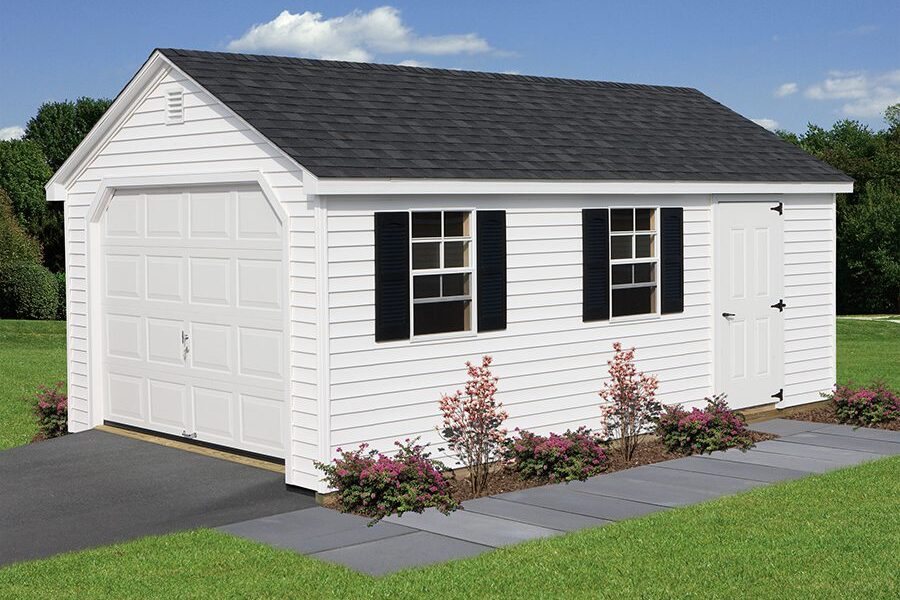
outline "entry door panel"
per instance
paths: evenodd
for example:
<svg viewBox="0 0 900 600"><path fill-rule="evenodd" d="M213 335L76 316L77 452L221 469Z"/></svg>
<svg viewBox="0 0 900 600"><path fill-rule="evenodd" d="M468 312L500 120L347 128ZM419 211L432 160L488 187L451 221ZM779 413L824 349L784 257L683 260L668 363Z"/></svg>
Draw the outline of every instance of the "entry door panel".
<svg viewBox="0 0 900 600"><path fill-rule="evenodd" d="M773 202L720 202L716 208L715 241L715 338L716 392L727 394L730 406L739 408L775 402L772 396L783 387L783 313L770 305L778 304L783 295L783 223L781 215L771 209Z"/></svg>
<svg viewBox="0 0 900 600"><path fill-rule="evenodd" d="M106 211L102 244L103 308L106 416L109 420L274 456L284 456L286 442L286 338L284 330L284 289L280 221L257 188L215 189L165 190L116 194Z"/></svg>

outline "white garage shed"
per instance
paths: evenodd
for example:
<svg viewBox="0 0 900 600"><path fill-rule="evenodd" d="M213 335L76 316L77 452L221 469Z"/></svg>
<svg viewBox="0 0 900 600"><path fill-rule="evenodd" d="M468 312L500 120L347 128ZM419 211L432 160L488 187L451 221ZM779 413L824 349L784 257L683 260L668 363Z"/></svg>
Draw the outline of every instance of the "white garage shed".
<svg viewBox="0 0 900 600"><path fill-rule="evenodd" d="M835 194L853 190L850 179L693 89L165 49L155 51L47 187L48 200L65 202L68 288L69 431L81 431L108 421L285 460L287 484L324 491L312 461L330 459L336 447L366 442L386 450L395 439L418 435L434 440L439 395L461 387L465 361L492 354L511 425L541 431L598 423L597 394L613 340L638 347L639 367L660 376L662 401L695 403L716 392L727 392L733 406L792 405L815 401L835 380Z"/></svg>

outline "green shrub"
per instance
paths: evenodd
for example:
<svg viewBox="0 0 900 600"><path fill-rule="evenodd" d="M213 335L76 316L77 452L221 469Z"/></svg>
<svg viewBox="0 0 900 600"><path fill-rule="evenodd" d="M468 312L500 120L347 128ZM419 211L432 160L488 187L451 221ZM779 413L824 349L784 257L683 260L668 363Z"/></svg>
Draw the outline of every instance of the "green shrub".
<svg viewBox="0 0 900 600"><path fill-rule="evenodd" d="M724 393L706 399L708 405L702 409L694 408L689 412L678 405L667 406L658 419L656 431L668 451L689 455L697 453L703 454L735 447L742 449L747 449L753 446L753 441L742 414L731 410L726 403Z"/></svg>
<svg viewBox="0 0 900 600"><path fill-rule="evenodd" d="M56 317L59 300L57 280L54 274L41 265L27 262L14 262L0 266L0 318L52 320Z"/></svg>
<svg viewBox="0 0 900 600"><path fill-rule="evenodd" d="M868 387L861 387L857 388L851 385L836 385L835 390L822 396L831 400L834 408L837 419L841 422L858 426L871 426L900 419L900 397L882 383L875 383Z"/></svg>
<svg viewBox="0 0 900 600"><path fill-rule="evenodd" d="M63 436L67 434L67 396L64 382L58 382L52 387L40 386L33 404L33 411L38 423L38 433L35 437L35 441Z"/></svg>
<svg viewBox="0 0 900 600"><path fill-rule="evenodd" d="M392 457L369 449L365 443L353 451L337 450L339 457L327 464L319 462L314 463L317 468L325 473L324 481L337 492L341 511L363 515L372 518L371 525L392 514L401 515L405 512L422 513L426 508L433 507L446 515L459 506L452 496L444 465L430 456L425 446L417 445L418 438L395 443L398 449Z"/></svg>
<svg viewBox="0 0 900 600"><path fill-rule="evenodd" d="M32 237L25 231L16 218L11 199L5 190L0 189L0 269L4 265L14 262L20 262L41 263L42 259L41 247L36 239Z"/></svg>
<svg viewBox="0 0 900 600"><path fill-rule="evenodd" d="M562 434L551 433L546 437L526 431L517 431L518 437L507 440L504 456L523 479L537 479L552 482L583 480L601 473L607 468L608 459L603 448L604 439L583 426L574 431L568 430Z"/></svg>
<svg viewBox="0 0 900 600"><path fill-rule="evenodd" d="M61 320L66 320L66 313L67 309L66 298L66 276L65 272L54 273L57 281L57 295L58 301L56 319Z"/></svg>

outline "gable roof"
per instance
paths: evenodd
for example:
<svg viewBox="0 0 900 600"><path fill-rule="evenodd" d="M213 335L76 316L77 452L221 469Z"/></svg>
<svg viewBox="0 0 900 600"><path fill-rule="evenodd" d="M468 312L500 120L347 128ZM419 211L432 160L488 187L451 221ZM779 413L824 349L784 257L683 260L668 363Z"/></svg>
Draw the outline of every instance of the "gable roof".
<svg viewBox="0 0 900 600"><path fill-rule="evenodd" d="M639 85L398 66L171 49L159 49L163 55L314 175L327 178L389 178L775 182L846 182L852 179L692 88Z"/></svg>

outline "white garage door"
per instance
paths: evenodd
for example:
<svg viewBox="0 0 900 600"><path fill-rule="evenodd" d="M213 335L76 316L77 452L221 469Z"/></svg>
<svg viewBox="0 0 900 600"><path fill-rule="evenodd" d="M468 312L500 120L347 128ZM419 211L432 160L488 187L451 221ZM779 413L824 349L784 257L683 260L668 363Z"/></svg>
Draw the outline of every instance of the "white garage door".
<svg viewBox="0 0 900 600"><path fill-rule="evenodd" d="M205 188L118 192L109 204L102 222L102 291L105 416L107 420L282 458L285 452L286 392L286 346L284 328L284 282L280 220L257 187L223 189Z"/></svg>

